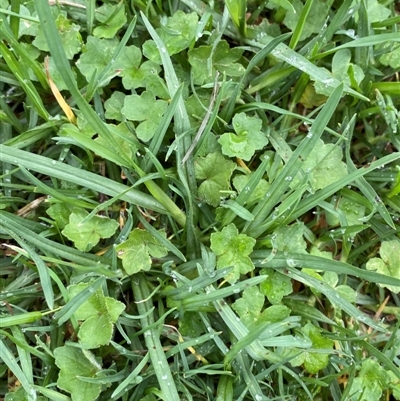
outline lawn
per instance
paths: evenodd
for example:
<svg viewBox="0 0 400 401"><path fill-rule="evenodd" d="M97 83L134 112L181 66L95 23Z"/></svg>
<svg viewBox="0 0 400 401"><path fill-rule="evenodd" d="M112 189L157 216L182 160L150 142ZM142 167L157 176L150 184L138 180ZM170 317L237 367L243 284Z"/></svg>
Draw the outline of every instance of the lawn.
<svg viewBox="0 0 400 401"><path fill-rule="evenodd" d="M400 72L400 3L394 0L180 0L51 0L0 0L0 399L7 401L91 401L96 400L163 401L378 401L400 400Z"/></svg>

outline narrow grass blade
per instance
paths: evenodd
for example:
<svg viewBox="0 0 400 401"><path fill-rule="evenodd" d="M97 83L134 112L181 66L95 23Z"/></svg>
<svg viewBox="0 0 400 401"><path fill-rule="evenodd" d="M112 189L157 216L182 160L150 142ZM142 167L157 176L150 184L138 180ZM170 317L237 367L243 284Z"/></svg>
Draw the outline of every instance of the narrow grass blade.
<svg viewBox="0 0 400 401"><path fill-rule="evenodd" d="M29 77L28 72L23 68L21 68L19 63L16 59L12 52L7 47L4 42L0 42L0 53L7 64L18 80L20 85L34 106L37 113L45 120L49 120L49 114L43 104L42 99Z"/></svg>
<svg viewBox="0 0 400 401"><path fill-rule="evenodd" d="M365 47L374 46L391 42L400 42L400 38L398 33L384 33L377 35L371 35L364 37L359 38L339 46L335 47L332 49L316 56L313 58L319 59L336 52L342 49L349 48L358 48Z"/></svg>
<svg viewBox="0 0 400 401"><path fill-rule="evenodd" d="M262 262L269 256L271 251L257 250L252 253L251 257L256 267L270 267L276 269L284 269L287 267L306 267L311 269L336 272L339 275L351 275L365 281L378 284L400 286L400 279L388 276L364 269L353 266L347 263L312 255L306 254L289 253L285 254L281 252L277 252L273 259L269 260L266 264Z"/></svg>
<svg viewBox="0 0 400 401"><path fill-rule="evenodd" d="M6 232L27 252L35 264L37 268L42 288L45 298L47 305L51 311L54 307L54 294L52 286L51 277L50 279L49 269L40 257L15 231L8 229L4 227Z"/></svg>
<svg viewBox="0 0 400 401"><path fill-rule="evenodd" d="M307 197L300 201L298 206L291 216L290 221L294 220L314 207L317 206L320 201L325 199L353 182L357 179L376 169L388 164L400 158L400 152L393 153L371 163L368 167L364 167L352 172L347 176ZM381 203L380 198L376 198L373 202L373 206L376 206Z"/></svg>
<svg viewBox="0 0 400 401"><path fill-rule="evenodd" d="M141 327L146 330L144 334L145 341L156 376L165 401L175 401L180 399L171 370L162 347L157 328L149 328L154 322L154 317L152 313L141 319ZM132 278L131 283L133 292L137 305L138 312L143 315L144 315L153 307L151 297L150 290L145 276L141 274L137 274Z"/></svg>
<svg viewBox="0 0 400 401"><path fill-rule="evenodd" d="M0 338L0 353L3 361L10 370L16 377L19 381L26 392L28 397L28 401L36 401L36 393L31 386L28 379L25 374L20 367L16 359L5 343Z"/></svg>
<svg viewBox="0 0 400 401"><path fill-rule="evenodd" d="M326 283L319 280L307 274L288 266L287 268L287 272L280 270L280 272L310 287L315 289L326 296L332 304L339 308L358 321L363 323L380 332L385 332L387 330L363 313L352 304L339 295L337 291Z"/></svg>
<svg viewBox="0 0 400 401"><path fill-rule="evenodd" d="M368 182L363 176L354 181L356 185L364 195L376 209L389 226L394 229L396 228L390 214L378 195L372 186ZM349 130L350 134L345 148L346 160L349 173L356 172L357 168L352 160L350 152L350 146L352 133L354 129L355 121L355 115L349 123Z"/></svg>
<svg viewBox="0 0 400 401"><path fill-rule="evenodd" d="M266 218L269 214L274 206L280 202L284 194L289 187L292 179L296 176L302 165L302 161L306 159L323 133L341 98L344 86L340 85L334 91L323 108L318 115L309 133L293 153L293 154L269 189L271 196L260 201L253 212L255 219L245 226L244 232L255 238L262 234L263 230L261 228Z"/></svg>
<svg viewBox="0 0 400 401"><path fill-rule="evenodd" d="M114 138L109 131L107 127L82 95L77 86L76 81L72 73L71 67L64 51L60 36L54 21L54 18L49 3L41 0L35 0L34 2L36 10L40 19L42 28L45 35L50 52L54 60L56 66L74 100L87 121L94 129L97 133L116 148L118 147Z"/></svg>
<svg viewBox="0 0 400 401"><path fill-rule="evenodd" d="M17 166L22 165L27 169L45 174L61 180L72 182L83 187L89 188L95 191L112 196L116 196L121 193L128 190L127 186L93 173L67 165L52 159L2 145L0 145L0 161L13 164ZM165 214L166 210L159 202L149 195L133 189L130 189L121 199L136 205Z"/></svg>
<svg viewBox="0 0 400 401"><path fill-rule="evenodd" d="M14 230L27 242L33 245L42 251L51 254L56 254L58 257L75 262L84 266L91 266L91 267L95 273L97 267L106 267L107 259L91 254L86 254L77 250L76 249L50 240L36 233L23 225L25 219L23 219L14 215L0 210L0 227L13 231Z"/></svg>
<svg viewBox="0 0 400 401"><path fill-rule="evenodd" d="M314 0L307 0L302 10L298 21L289 44L290 49L295 49L299 41L308 17L310 11L313 4Z"/></svg>
<svg viewBox="0 0 400 401"><path fill-rule="evenodd" d="M6 40L12 48L15 54L16 54L20 57L24 64L30 67L38 79L44 90L49 90L49 87L46 76L40 64L35 60L32 57L26 49L21 45L17 39L15 39L19 36L13 34L5 19L0 22L0 37Z"/></svg>

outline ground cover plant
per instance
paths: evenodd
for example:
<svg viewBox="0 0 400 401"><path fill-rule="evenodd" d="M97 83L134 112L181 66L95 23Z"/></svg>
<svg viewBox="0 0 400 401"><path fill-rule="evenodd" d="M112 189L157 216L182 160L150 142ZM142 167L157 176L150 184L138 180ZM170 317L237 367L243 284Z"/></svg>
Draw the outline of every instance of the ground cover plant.
<svg viewBox="0 0 400 401"><path fill-rule="evenodd" d="M258 0L244 1L154 0L86 1L0 0L0 239L0 396L6 400L130 400L134 401L177 400L330 400L371 401L400 399L399 299L400 283L400 121L400 6L395 0Z"/></svg>

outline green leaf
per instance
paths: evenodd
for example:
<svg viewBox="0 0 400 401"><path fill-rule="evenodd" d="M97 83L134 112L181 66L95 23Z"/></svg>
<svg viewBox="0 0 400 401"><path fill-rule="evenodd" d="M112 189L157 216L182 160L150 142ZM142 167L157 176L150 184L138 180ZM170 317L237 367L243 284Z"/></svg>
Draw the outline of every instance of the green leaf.
<svg viewBox="0 0 400 401"><path fill-rule="evenodd" d="M345 216L348 226L357 225L361 223L365 215L366 207L355 201L344 197L333 197L330 204L334 205L335 211L341 212ZM327 223L331 226L336 226L340 224L340 220L334 215L326 210L326 217Z"/></svg>
<svg viewBox="0 0 400 401"><path fill-rule="evenodd" d="M229 274L223 277L230 283L234 283L239 279L241 274L246 274L254 269L254 265L248 255L251 253L256 242L254 239L244 234L239 234L233 222L219 232L211 234L211 249L218 257L217 264L217 268L220 269L233 266L233 270Z"/></svg>
<svg viewBox="0 0 400 401"><path fill-rule="evenodd" d="M195 170L196 178L200 180L204 180L200 185L198 189L198 194L201 200L215 207L219 205L221 196L220 190L230 190L230 178L236 166L234 162L225 159L219 152L209 154L205 157L200 157L195 160Z"/></svg>
<svg viewBox="0 0 400 401"><path fill-rule="evenodd" d="M383 390L386 390L390 380L390 375L382 367L378 362L370 358L368 358L362 362L361 368L357 378L355 378L349 392L349 401L377 401L381 400Z"/></svg>
<svg viewBox="0 0 400 401"><path fill-rule="evenodd" d="M19 38L24 35L28 35L37 37L38 35L39 28L39 24L35 23L34 22L27 19L21 18L19 26L19 30L18 37ZM32 16L32 17L36 16L36 13L34 12L31 14L28 8L21 4L20 3L19 12L21 16L29 17Z"/></svg>
<svg viewBox="0 0 400 401"><path fill-rule="evenodd" d="M132 275L142 270L146 271L150 269L152 262L151 257L158 258L166 256L168 252L166 247L165 247L147 231L136 228L130 233L128 240L120 244L116 248L117 255L122 261L123 267L128 275ZM166 238L165 232L161 231L160 233Z"/></svg>
<svg viewBox="0 0 400 401"><path fill-rule="evenodd" d="M55 22L58 29L64 50L68 59L72 59L74 55L80 52L82 45L82 40L81 36L79 32L80 26L70 22L63 14L59 14ZM39 28L38 34L36 38L31 42L39 49L45 51L49 51L49 48L43 30Z"/></svg>
<svg viewBox="0 0 400 401"><path fill-rule="evenodd" d="M100 346L109 344L112 337L114 326L120 315L125 308L124 304L110 297L105 297L102 289L100 288L90 297L75 311L74 315L77 320L84 321L81 325L79 330L78 337L82 346L88 349L96 348ZM67 288L71 299L89 286L90 283L80 283L76 285L72 285Z"/></svg>
<svg viewBox="0 0 400 401"><path fill-rule="evenodd" d="M79 59L76 63L76 65L81 73L86 78L87 82L90 82L95 71L98 73L105 68L112 58L118 45L118 39L115 38L111 39L100 39L89 35L85 48L86 50L81 55ZM119 67L116 62L114 65L114 69L118 69ZM107 84L107 79L102 82L103 86Z"/></svg>
<svg viewBox="0 0 400 401"><path fill-rule="evenodd" d="M156 100L154 95L150 92L144 91L140 96L135 94L131 95L125 97L124 106L121 111L122 113L127 119L135 121L141 121L136 130L136 133L139 139L143 141L149 141L153 136L168 105L167 101L161 100Z"/></svg>
<svg viewBox="0 0 400 401"><path fill-rule="evenodd" d="M400 243L397 239L390 241L383 241L380 248L380 258L373 258L368 261L366 265L367 270L376 271L381 274L391 277L400 278ZM387 288L396 294L400 292L400 287L396 286L386 285L380 285Z"/></svg>
<svg viewBox="0 0 400 401"><path fill-rule="evenodd" d="M389 374L391 381L391 385L393 393L393 396L395 400L400 400L400 382L398 377L394 372L390 371L386 372Z"/></svg>
<svg viewBox="0 0 400 401"><path fill-rule="evenodd" d="M183 318L179 322L179 330L182 336L187 336L192 338L196 338L203 334L204 328L198 313L196 312L185 311Z"/></svg>
<svg viewBox="0 0 400 401"><path fill-rule="evenodd" d="M331 143L325 145L323 141L319 139L310 154L304 161L302 168L305 173L309 175L309 179L308 180L314 191L324 188L346 176L348 173L346 165L342 160L343 153L340 147ZM299 183L299 178L295 178L290 187L294 187Z"/></svg>
<svg viewBox="0 0 400 401"><path fill-rule="evenodd" d="M54 351L55 363L60 369L57 385L59 388L71 394L72 401L91 401L96 399L100 393L102 385L98 383L92 383L79 379L79 377L95 378L101 370L101 365L89 351L84 351L76 347L68 346L64 346L55 349Z"/></svg>
<svg viewBox="0 0 400 401"><path fill-rule="evenodd" d="M193 80L196 85L201 85L205 82L209 82L214 81L216 70L229 76L234 77L239 77L245 72L245 68L241 64L236 62L242 57L243 50L238 48L229 49L229 44L224 40L221 40L217 45L213 54L213 46L202 46L192 49L188 52L189 58L189 62L192 67Z"/></svg>
<svg viewBox="0 0 400 401"><path fill-rule="evenodd" d="M84 210L75 208L69 217L69 222L61 233L74 242L76 248L84 252L88 251L98 244L100 238L109 238L114 234L118 227L118 223L110 218L98 216L94 216L84 223L81 222L87 217L88 213Z"/></svg>
<svg viewBox="0 0 400 401"><path fill-rule="evenodd" d="M241 298L237 299L232 306L232 309L236 311L241 318L242 322L248 327L254 326L258 319L260 315L264 302L265 296L262 294L257 286L253 286L244 290Z"/></svg>
<svg viewBox="0 0 400 401"><path fill-rule="evenodd" d="M260 316L259 321L261 322L265 322L267 321L273 323L277 323L285 319L290 316L291 312L291 309L284 305L272 305L263 311Z"/></svg>
<svg viewBox="0 0 400 401"><path fill-rule="evenodd" d="M113 5L106 3L97 9L95 16L97 20L103 24L94 28L93 35L99 38L113 38L116 34L118 30L124 26L127 21L125 13L125 7L123 2L119 2L118 4Z"/></svg>
<svg viewBox="0 0 400 401"><path fill-rule="evenodd" d="M104 105L105 109L105 117L108 119L112 119L118 121L123 121L124 117L121 111L122 108L124 104L124 100L126 96L123 92L116 91L112 93L112 95L105 101Z"/></svg>
<svg viewBox="0 0 400 401"><path fill-rule="evenodd" d="M124 48L117 60L117 67L121 69L122 82L125 89L129 89L136 88L140 86L144 78L144 74L139 67L141 63L142 59L142 55L141 51L138 47L134 46L129 46Z"/></svg>
<svg viewBox="0 0 400 401"><path fill-rule="evenodd" d="M49 57L49 70L50 76L54 83L57 87L59 91L65 90L69 89L68 88L63 79L55 64L54 58L53 57ZM75 77L75 71L73 71L74 75Z"/></svg>
<svg viewBox="0 0 400 401"><path fill-rule="evenodd" d="M69 217L71 213L70 207L64 203L53 203L46 211L46 213L54 220L56 224L58 229L63 229L69 222Z"/></svg>
<svg viewBox="0 0 400 401"><path fill-rule="evenodd" d="M238 113L233 118L233 127L236 134L232 133L226 133L222 135L218 141L222 146L222 153L231 157L238 157L247 161L249 161L253 156L256 150L262 149L268 142L265 134L261 131L262 123L261 119L257 116L253 117L247 117L245 113Z"/></svg>
<svg viewBox="0 0 400 401"><path fill-rule="evenodd" d="M251 204L260 199L263 198L268 191L269 186L268 182L264 179L260 179L256 187L252 193L248 197L246 201L247 205ZM247 191L248 187L247 185L252 176L253 173L245 175L235 175L232 180L233 185L239 194L243 191Z"/></svg>
<svg viewBox="0 0 400 401"><path fill-rule="evenodd" d="M293 289L292 284L290 277L284 275L272 269L263 269L260 271L260 275L268 275L267 279L260 284L260 289L263 294L267 297L271 304L275 305L280 303L283 297L292 293Z"/></svg>
<svg viewBox="0 0 400 401"><path fill-rule="evenodd" d="M303 364L305 369L312 374L317 374L320 370L325 368L328 364L329 360L329 354L325 353L309 352L306 351L301 354L290 361L293 366L299 366ZM319 329L312 324L308 322L301 330L312 342L312 348L318 350L331 350L333 346L334 342L331 340L322 336Z"/></svg>
<svg viewBox="0 0 400 401"><path fill-rule="evenodd" d="M341 82L344 82L347 86L351 86L351 82L349 72L350 67L352 68L355 81L358 85L364 79L365 75L362 69L358 66L352 63L351 62L352 55L350 49L342 49L337 51L333 57L332 62L332 76ZM328 79L328 81L322 82L317 80L314 85L317 93L328 96L334 91Z"/></svg>
<svg viewBox="0 0 400 401"><path fill-rule="evenodd" d="M198 27L198 17L196 13L186 13L178 9L167 21L167 24L156 30L166 47L170 56L171 55L175 54L189 47L195 39Z"/></svg>
<svg viewBox="0 0 400 401"><path fill-rule="evenodd" d="M391 13L391 11L383 5L378 2L378 0L367 0L366 3L366 7L368 15L368 23L370 23L382 21L389 17Z"/></svg>
<svg viewBox="0 0 400 401"><path fill-rule="evenodd" d="M306 253L306 249L307 245L303 237L304 233L304 224L301 222L297 222L289 226L280 226L275 230L273 235L274 243L278 251L286 252L301 253Z"/></svg>
<svg viewBox="0 0 400 401"><path fill-rule="evenodd" d="M319 33L324 25L332 1L315 0L311 8L300 36L300 40L304 40L310 36L314 33ZM293 8L289 8L283 21L283 24L293 31L295 30L299 20L304 4L299 0L293 0L292 3Z"/></svg>
<svg viewBox="0 0 400 401"><path fill-rule="evenodd" d="M391 50L384 53L379 59L382 65L389 66L394 69L399 69L400 67L400 45L395 45L391 44L393 45L389 45ZM389 46L384 46L387 47Z"/></svg>

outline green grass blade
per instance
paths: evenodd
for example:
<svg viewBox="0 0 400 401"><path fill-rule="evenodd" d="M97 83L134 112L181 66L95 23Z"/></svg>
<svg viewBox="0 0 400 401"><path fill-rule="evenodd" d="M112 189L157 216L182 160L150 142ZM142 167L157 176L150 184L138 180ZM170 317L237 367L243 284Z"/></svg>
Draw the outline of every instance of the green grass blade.
<svg viewBox="0 0 400 401"><path fill-rule="evenodd" d="M351 275L365 281L385 285L395 285L400 287L400 279L388 276L364 269L353 266L347 263L308 254L289 253L285 254L281 252L277 252L273 259L269 260L266 264L262 262L270 255L271 251L257 250L252 253L251 257L255 266L261 268L270 267L276 269L283 269L287 267L306 267L311 269L336 272L339 275Z"/></svg>
<svg viewBox="0 0 400 401"><path fill-rule="evenodd" d="M314 207L317 206L320 201L325 199L361 177L370 172L382 166L390 163L400 158L400 153L398 152L385 156L378 160L373 162L367 167L361 168L352 172L347 176L305 198L299 202L298 206L291 216L291 222ZM377 208L380 203L380 199L378 198L373 201L373 205Z"/></svg>
<svg viewBox="0 0 400 401"><path fill-rule="evenodd" d="M50 279L49 269L40 257L16 232L9 229L5 227L5 231L28 253L30 258L33 260L38 271L41 284L42 288L45 298L47 305L51 311L54 307L54 294L52 286L51 277Z"/></svg>
<svg viewBox="0 0 400 401"><path fill-rule="evenodd" d="M61 180L72 182L83 187L89 188L92 190L112 196L116 196L121 193L127 191L127 186L101 176L42 156L0 145L0 161L13 164L17 166L22 165L27 169L45 174ZM151 196L131 188L121 199L144 208L158 212L165 213L166 209L156 200Z"/></svg>
<svg viewBox="0 0 400 401"><path fill-rule="evenodd" d="M303 8L302 9L298 22L294 31L292 37L288 46L292 49L295 49L299 41L308 17L309 13L314 2L314 0L307 0Z"/></svg>
<svg viewBox="0 0 400 401"><path fill-rule="evenodd" d="M269 189L270 196L259 202L253 212L255 219L245 226L244 232L255 238L262 234L263 230L261 228L266 218L270 213L274 206L280 202L284 194L289 187L292 178L296 176L302 165L303 160L305 160L323 133L341 98L344 86L340 85L334 91L323 108L318 115L311 129L309 134L301 143L293 153L293 154Z"/></svg>
<svg viewBox="0 0 400 401"><path fill-rule="evenodd" d="M25 374L20 367L16 359L6 344L0 338L0 353L3 361L19 381L26 392L28 397L28 401L36 401L36 393L31 386L29 381Z"/></svg>
<svg viewBox="0 0 400 401"><path fill-rule="evenodd" d="M114 138L109 131L107 127L79 91L68 60L64 51L60 36L54 21L54 20L49 3L38 0L33 1L40 20L42 28L45 35L50 52L54 60L56 66L74 100L87 121L101 137L116 148L118 147Z"/></svg>
<svg viewBox="0 0 400 401"><path fill-rule="evenodd" d="M158 329L154 328L148 329L154 322L153 312L141 319L141 326L146 330L144 334L146 344L152 363L152 365L165 401L176 401L180 399L170 367L167 360L159 338ZM134 296L136 301L139 314L144 315L152 309L153 305L147 280L143 274L137 274L132 279L131 283Z"/></svg>

